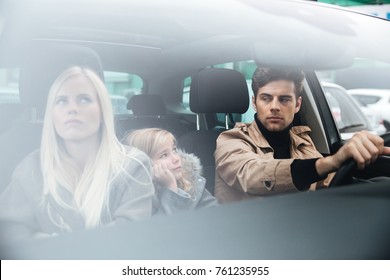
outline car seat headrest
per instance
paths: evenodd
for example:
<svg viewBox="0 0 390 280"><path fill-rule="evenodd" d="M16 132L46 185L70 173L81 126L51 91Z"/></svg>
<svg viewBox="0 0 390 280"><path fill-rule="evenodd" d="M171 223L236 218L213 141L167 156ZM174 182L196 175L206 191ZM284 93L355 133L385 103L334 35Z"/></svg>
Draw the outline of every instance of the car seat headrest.
<svg viewBox="0 0 390 280"><path fill-rule="evenodd" d="M239 72L231 69L213 68L204 68L192 77L190 92L190 108L192 112L199 113L235 113L242 114L247 111L249 104L249 95L246 81L243 75Z"/></svg>
<svg viewBox="0 0 390 280"><path fill-rule="evenodd" d="M137 116L159 116L164 115L166 114L166 110L165 105L162 98L158 95L153 95L142 94L138 95L135 95L131 97L127 104L127 109L132 110L134 115Z"/></svg>
<svg viewBox="0 0 390 280"><path fill-rule="evenodd" d="M47 98L51 86L57 77L66 69L72 66L78 66L90 68L95 71L104 81L104 76L101 62L97 53L93 50L87 47L68 45L53 45L39 48L39 50L30 53L28 58L24 62L21 68L19 83L20 100L23 106L27 108L35 108L40 118L44 115Z"/></svg>

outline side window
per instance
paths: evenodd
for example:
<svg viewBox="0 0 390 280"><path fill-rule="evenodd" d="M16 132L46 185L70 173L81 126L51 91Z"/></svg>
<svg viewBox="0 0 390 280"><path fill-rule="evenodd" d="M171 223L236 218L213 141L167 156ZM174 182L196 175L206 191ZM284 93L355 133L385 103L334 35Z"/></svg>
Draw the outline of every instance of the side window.
<svg viewBox="0 0 390 280"><path fill-rule="evenodd" d="M117 115L126 114L130 114L132 111L127 110L127 106L128 100L134 95L142 94L141 93L143 86L143 81L141 77L135 74L119 72L105 71L104 73L105 83L108 90L110 94L113 107L114 114Z"/></svg>
<svg viewBox="0 0 390 280"><path fill-rule="evenodd" d="M189 102L189 96L191 81L191 77L188 77L184 79L183 84L183 91L182 102L184 109L190 111Z"/></svg>
<svg viewBox="0 0 390 280"><path fill-rule="evenodd" d="M9 103L20 103L19 94L18 82L19 78L19 69L17 68L3 68L1 69L0 70L0 104Z"/></svg>
<svg viewBox="0 0 390 280"><path fill-rule="evenodd" d="M390 114L388 114L388 105L384 106L376 105L380 98L375 94L389 88L389 83L388 78L390 74L390 64L388 64L372 60L362 59L356 59L352 65L347 68L316 72L318 78L321 82L327 94L329 105L342 137L344 139L348 138L356 132L364 129L380 135L390 130L390 126L386 127L386 123L390 121ZM337 107L332 99L340 100Z"/></svg>

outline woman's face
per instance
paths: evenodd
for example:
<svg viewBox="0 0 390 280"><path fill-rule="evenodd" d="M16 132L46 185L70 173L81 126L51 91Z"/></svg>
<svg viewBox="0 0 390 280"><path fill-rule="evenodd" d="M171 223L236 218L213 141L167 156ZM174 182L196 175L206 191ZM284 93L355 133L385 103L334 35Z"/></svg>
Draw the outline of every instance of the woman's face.
<svg viewBox="0 0 390 280"><path fill-rule="evenodd" d="M170 136L163 144L159 146L159 147L155 153L151 158L154 164L160 164L166 167L174 176L176 180L179 180L182 176L182 165L181 158L178 154L176 145L174 141Z"/></svg>
<svg viewBox="0 0 390 280"><path fill-rule="evenodd" d="M97 94L95 89L90 81L86 78L82 76L75 76L64 82L56 96L53 109L53 121L56 132L65 142L69 141L73 142L90 140L97 141L101 122L101 111Z"/></svg>

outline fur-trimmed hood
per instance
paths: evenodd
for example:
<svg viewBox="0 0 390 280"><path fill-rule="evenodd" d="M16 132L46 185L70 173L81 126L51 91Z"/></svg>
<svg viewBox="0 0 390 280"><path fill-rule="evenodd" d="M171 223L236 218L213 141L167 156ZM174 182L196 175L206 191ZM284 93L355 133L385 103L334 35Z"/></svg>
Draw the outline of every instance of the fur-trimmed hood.
<svg viewBox="0 0 390 280"><path fill-rule="evenodd" d="M176 193L168 188L159 185L155 185L156 189L156 195L153 204L153 214L171 214L186 210L193 210L199 208L213 207L218 206L218 202L205 187L206 181L202 176L203 169L200 162L199 158L192 154L185 153L184 151L178 150L178 153L182 160L182 170L183 178L191 187L190 191L179 188Z"/></svg>
<svg viewBox="0 0 390 280"><path fill-rule="evenodd" d="M203 172L203 168L198 157L193 154L188 154L181 150L178 150L178 153L182 160L183 177L187 180L189 180L192 184L193 185L199 176L202 176Z"/></svg>

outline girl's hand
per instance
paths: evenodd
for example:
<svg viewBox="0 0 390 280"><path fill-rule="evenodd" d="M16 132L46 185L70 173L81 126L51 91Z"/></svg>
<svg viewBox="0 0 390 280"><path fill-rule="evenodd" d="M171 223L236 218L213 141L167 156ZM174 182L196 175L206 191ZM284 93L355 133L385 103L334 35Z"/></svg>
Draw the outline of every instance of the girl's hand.
<svg viewBox="0 0 390 280"><path fill-rule="evenodd" d="M157 163L153 164L153 180L157 183L164 187L168 188L175 192L177 192L177 182L173 174L167 167L165 163Z"/></svg>

